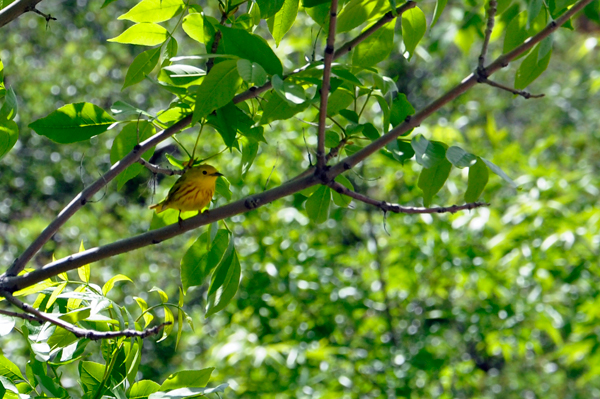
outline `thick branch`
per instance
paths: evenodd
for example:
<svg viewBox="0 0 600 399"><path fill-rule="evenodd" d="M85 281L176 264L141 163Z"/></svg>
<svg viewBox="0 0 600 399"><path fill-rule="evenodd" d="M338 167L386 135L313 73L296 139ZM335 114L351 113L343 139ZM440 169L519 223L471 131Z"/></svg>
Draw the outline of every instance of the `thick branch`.
<svg viewBox="0 0 600 399"><path fill-rule="evenodd" d="M26 252L30 256L23 262L20 257L11 268L13 275L4 276L0 283L0 288L13 292L31 285L62 272L74 269L85 264L156 243L203 225L254 209L318 183L314 176L308 175L301 178L297 178L281 186L207 212L185 221L98 248L92 249L57 261L47 265L43 268L18 277L14 276L68 218L64 218L63 214L68 211L73 213L81 206L77 206L84 193L89 193L87 188L76 198L42 234ZM401 135L418 125L437 110L477 84L477 75L471 74L458 85L403 123L351 156L344 159L326 171L326 178L330 181L338 175L351 168ZM534 46L557 29L576 13L593 0L582 0L536 35L510 52L501 56L486 68L487 75L491 75ZM110 172L110 180L132 163L136 161L144 151L188 125L192 116L187 116L175 125L144 142L135 150L117 164L100 180L102 184ZM125 167L120 167L120 163L126 163ZM94 193L103 186L99 185ZM70 209L73 203L76 209Z"/></svg>
<svg viewBox="0 0 600 399"><path fill-rule="evenodd" d="M497 0L490 0L489 3L487 24L483 43L481 53L478 60L478 69L480 70L484 68L485 58L487 54L490 39L494 26L495 18L497 7Z"/></svg>
<svg viewBox="0 0 600 399"><path fill-rule="evenodd" d="M323 78L320 96L321 94L319 113L318 135L317 150L317 172L321 171L325 166L325 132L327 113L327 105L330 88L331 66L333 60L334 52L335 36L337 16L337 0L332 0L331 4L330 13L329 31L326 43L324 62Z"/></svg>
<svg viewBox="0 0 600 399"><path fill-rule="evenodd" d="M81 328L57 318L53 315L47 313L41 312L33 307L21 301L8 292L0 292L0 295L4 296L9 302L26 312L34 316L37 321L48 322L64 329L72 333L79 338L87 338L92 340L96 340L119 337L136 337L145 338L151 335L157 334L164 326L172 323L164 323L142 331L128 329L120 331L114 331L102 332L91 330Z"/></svg>
<svg viewBox="0 0 600 399"><path fill-rule="evenodd" d="M12 265L6 272L6 276L14 276L21 272L25 266L43 246L73 214L86 204L89 199L129 166L138 160L145 151L151 148L167 138L178 132L190 124L192 117L193 116L189 115L173 125L136 146L132 151L121 160L113 165L104 175L77 195L44 230L36 239Z"/></svg>
<svg viewBox="0 0 600 399"><path fill-rule="evenodd" d="M407 120L376 140L352 155L342 160L327 171L328 180L333 180L333 178L346 170L350 169L403 134L416 127L424 120L446 104L452 101L478 83L478 74L472 73L459 84L417 113L406 119ZM504 54L499 57L485 68L485 73L489 76L504 67L508 66L509 62L528 51L556 30L565 23L575 14L583 9L583 8L593 0L581 0L562 15L537 34L527 40L521 45L517 47L508 53Z"/></svg>
<svg viewBox="0 0 600 399"><path fill-rule="evenodd" d="M27 287L63 272L75 269L83 265L116 255L161 242L165 240L182 234L187 231L239 214L255 209L319 183L312 174L304 178L295 180L266 191L203 213L196 216L168 226L125 239L100 247L92 248L82 252L60 259L32 272L17 276L8 276L0 281L0 289L10 292L14 292L23 288Z"/></svg>
<svg viewBox="0 0 600 399"><path fill-rule="evenodd" d="M17 0L1 10L0 11L0 28L17 18L24 13L35 10L35 6L43 0Z"/></svg>
<svg viewBox="0 0 600 399"><path fill-rule="evenodd" d="M348 196L354 199L379 208L385 212L412 214L452 213L455 213L462 210L469 210L487 206L490 204L477 202L473 203L469 203L462 205L455 205L448 207L422 208L408 207L404 207L397 204L392 204L385 201L381 201L373 199L365 195L358 193L347 188L338 182L332 181L328 185L337 192Z"/></svg>

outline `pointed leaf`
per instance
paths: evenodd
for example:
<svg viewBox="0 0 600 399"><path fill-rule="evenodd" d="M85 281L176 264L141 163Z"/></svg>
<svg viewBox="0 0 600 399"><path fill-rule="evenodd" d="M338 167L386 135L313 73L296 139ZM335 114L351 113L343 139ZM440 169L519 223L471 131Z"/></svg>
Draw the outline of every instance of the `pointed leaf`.
<svg viewBox="0 0 600 399"><path fill-rule="evenodd" d="M496 165L490 161L484 158L480 158L488 167L489 169L508 183L514 188L516 189L518 187L516 183L500 168Z"/></svg>
<svg viewBox="0 0 600 399"><path fill-rule="evenodd" d="M392 21L379 29L356 47L353 52L352 61L353 66L363 68L373 66L388 58L393 48L394 30L395 23Z"/></svg>
<svg viewBox="0 0 600 399"><path fill-rule="evenodd" d="M231 28L219 25L218 28L222 34L222 38L219 45L219 52L225 54L232 54L259 64L271 75L283 75L283 68L281 62L265 40L259 36L250 33L244 30L240 29Z"/></svg>
<svg viewBox="0 0 600 399"><path fill-rule="evenodd" d="M185 370L169 375L160 387L160 391L167 391L182 388L190 388L205 387L209 380L211 375L215 368L213 367L197 370Z"/></svg>
<svg viewBox="0 0 600 399"><path fill-rule="evenodd" d="M198 13L192 13L185 16L182 23L182 27L186 34L196 41L202 43L205 41L204 34L204 18L202 14Z"/></svg>
<svg viewBox="0 0 600 399"><path fill-rule="evenodd" d="M285 0L280 10L272 17L268 21L268 27L276 43L277 48L283 37L289 30L295 21L298 12L299 0Z"/></svg>
<svg viewBox="0 0 600 399"><path fill-rule="evenodd" d="M325 186L320 186L307 200L305 206L308 215L310 219L316 223L320 223L324 222L328 219L329 215L329 208L331 200L331 192L329 187Z"/></svg>
<svg viewBox="0 0 600 399"><path fill-rule="evenodd" d="M29 125L36 133L47 137L56 142L63 144L71 143L86 140L104 132L116 121L101 108L91 103L77 103L73 104L68 104L62 107L43 118L37 120Z"/></svg>
<svg viewBox="0 0 600 399"><path fill-rule="evenodd" d="M129 44L150 46L154 46L163 43L168 38L169 34L165 28L155 23L140 23L130 27L120 35L110 39L107 41Z"/></svg>
<svg viewBox="0 0 600 399"><path fill-rule="evenodd" d="M427 24L425 15L421 9L417 7L406 11L402 15L402 36L407 51L410 55L409 60L414 54L416 47L426 32Z"/></svg>
<svg viewBox="0 0 600 399"><path fill-rule="evenodd" d="M455 166L459 168L472 167L477 161L477 157L472 154L467 152L461 148L456 146L451 146L446 152L446 158Z"/></svg>
<svg viewBox="0 0 600 399"><path fill-rule="evenodd" d="M423 135L417 135L412 139L411 143L416 155L416 160L418 163L426 168L431 168L444 160L446 151L445 147L441 144L437 142L428 141Z"/></svg>
<svg viewBox="0 0 600 399"><path fill-rule="evenodd" d="M133 85L140 82L154 69L158 62L160 57L160 46L143 52L139 54L128 68L122 90L129 86Z"/></svg>
<svg viewBox="0 0 600 399"><path fill-rule="evenodd" d="M183 10L185 6L184 0L142 0L135 6L126 13L118 17L118 19L124 19L139 23L142 22L161 22L169 20Z"/></svg>
<svg viewBox="0 0 600 399"><path fill-rule="evenodd" d="M1 121L0 124L0 159L6 154L13 148L16 143L18 139L18 126L15 122L11 120Z"/></svg>
<svg viewBox="0 0 600 399"><path fill-rule="evenodd" d="M424 207L428 207L431 205L431 201L434 195L437 194L444 185L450 173L452 165L449 161L444 158L433 167L423 169L419 177L418 186L423 192Z"/></svg>
<svg viewBox="0 0 600 399"><path fill-rule="evenodd" d="M469 167L468 182L468 186L464 198L467 203L474 202L478 200L487 184L489 177L489 173L488 168L484 162L481 159L477 158L477 161L473 165Z"/></svg>
<svg viewBox="0 0 600 399"><path fill-rule="evenodd" d="M213 279L209 289L207 311L205 318L207 318L225 308L234 296L238 289L241 273L241 267L235 249L233 249L228 259L223 260L213 274Z"/></svg>
<svg viewBox="0 0 600 399"><path fill-rule="evenodd" d="M238 88L241 83L241 79L237 71L237 62L234 60L227 60L214 65L199 87L196 94L196 103L194 111L193 122L194 123L205 117L216 109L224 106L232 100Z"/></svg>

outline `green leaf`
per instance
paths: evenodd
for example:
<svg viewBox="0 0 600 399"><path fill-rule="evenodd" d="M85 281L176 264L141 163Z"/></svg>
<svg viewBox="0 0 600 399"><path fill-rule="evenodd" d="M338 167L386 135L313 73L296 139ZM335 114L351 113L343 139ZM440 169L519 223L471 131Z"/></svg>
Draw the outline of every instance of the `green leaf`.
<svg viewBox="0 0 600 399"><path fill-rule="evenodd" d="M272 17L268 19L268 27L276 43L277 48L286 33L287 33L295 21L297 16L299 4L299 0L285 0L280 10Z"/></svg>
<svg viewBox="0 0 600 399"><path fill-rule="evenodd" d="M331 94L328 99L327 112L327 116L333 116L337 114L342 110L347 108L354 101L354 97L352 93L347 90L340 88Z"/></svg>
<svg viewBox="0 0 600 399"><path fill-rule="evenodd" d="M158 47L153 49L147 50L139 54L128 68L122 90L129 86L140 82L154 69L158 62L160 57L160 47Z"/></svg>
<svg viewBox="0 0 600 399"><path fill-rule="evenodd" d="M154 286L149 292L157 292L159 295L161 299L161 302L164 303L168 302L168 296L163 290L158 287Z"/></svg>
<svg viewBox="0 0 600 399"><path fill-rule="evenodd" d="M164 323L167 323L163 329L163 334L161 338L157 341L157 343L162 341L164 340L169 336L173 329L175 320L173 314L171 310L167 305L163 306L164 314Z"/></svg>
<svg viewBox="0 0 600 399"><path fill-rule="evenodd" d="M58 297L63 291L66 287L67 286L67 282L65 281L54 288L51 295L46 304L46 311L50 310Z"/></svg>
<svg viewBox="0 0 600 399"><path fill-rule="evenodd" d="M132 122L126 125L114 140L111 148L110 159L111 163L114 164L119 161L132 151L138 144L153 136L156 132L154 125L144 120L137 122ZM117 178L117 185L119 191L126 182L137 176L144 168L140 163L134 163L125 169ZM149 160L154 153L155 147L152 147L142 154L141 159Z"/></svg>
<svg viewBox="0 0 600 399"><path fill-rule="evenodd" d="M408 100L404 93L399 93L393 101L390 114L390 121L394 127L404 122L409 115L413 115L415 112L415 110ZM405 135L411 133L409 131L404 134Z"/></svg>
<svg viewBox="0 0 600 399"><path fill-rule="evenodd" d="M320 223L324 222L328 219L329 215L329 208L331 200L331 192L329 187L325 186L321 186L306 200L305 207L308 215L311 220L316 223Z"/></svg>
<svg viewBox="0 0 600 399"><path fill-rule="evenodd" d="M243 140L246 142L242 144L242 157L240 165L242 169L242 177L248 172L254 161L257 155L259 146L259 142L252 140Z"/></svg>
<svg viewBox="0 0 600 399"><path fill-rule="evenodd" d="M88 318L91 314L91 310L88 306L87 308L80 308L62 315L58 318L72 324L74 324L82 320L84 320Z"/></svg>
<svg viewBox="0 0 600 399"><path fill-rule="evenodd" d="M333 201L337 206L342 207L348 207L352 200L352 198L345 195L339 193L334 190L331 191L332 195ZM350 190L355 190L352 184L346 177L342 175L338 175L334 180Z"/></svg>
<svg viewBox="0 0 600 399"><path fill-rule="evenodd" d="M160 387L161 392L181 388L192 388L205 387L209 380L211 375L215 368L213 367L197 370L185 370L169 375Z"/></svg>
<svg viewBox="0 0 600 399"><path fill-rule="evenodd" d="M329 27L330 15L330 4L322 4L309 8L305 8L306 13L310 16L312 20L318 24L323 30L324 32L328 32Z"/></svg>
<svg viewBox="0 0 600 399"><path fill-rule="evenodd" d="M163 43L168 37L168 31L163 27L155 23L140 23L130 27L119 36L109 39L107 41L128 44L151 46L154 46Z"/></svg>
<svg viewBox="0 0 600 399"><path fill-rule="evenodd" d="M232 250L228 258L221 262L213 274L213 278L209 289L208 298L207 312L205 317L207 318L225 308L234 296L237 291L239 284L241 272L240 264L235 249Z"/></svg>
<svg viewBox="0 0 600 399"><path fill-rule="evenodd" d="M205 78L199 87L196 94L196 101L193 118L194 123L205 117L216 109L224 106L232 100L238 88L241 83L241 79L237 71L237 64L236 60L228 60L215 64L214 66Z"/></svg>
<svg viewBox="0 0 600 399"><path fill-rule="evenodd" d="M182 64L175 64L173 65L168 65L162 68L158 79L160 81L174 86L187 88L192 85L198 84L200 79L206 75L205 71L199 68L193 66Z"/></svg>
<svg viewBox="0 0 600 399"><path fill-rule="evenodd" d="M217 179L215 192L226 199L228 201L230 201L232 197L232 193L229 187L231 187L230 186L229 182L222 176Z"/></svg>
<svg viewBox="0 0 600 399"><path fill-rule="evenodd" d="M351 72L342 66L337 65L332 67L332 74L337 76L342 79L354 85L358 86L362 86L362 82Z"/></svg>
<svg viewBox="0 0 600 399"><path fill-rule="evenodd" d="M83 387L85 392L95 392L99 389L107 389L101 386L105 370L105 365L89 361L83 361L79 363L79 370L80 378L79 380Z"/></svg>
<svg viewBox="0 0 600 399"><path fill-rule="evenodd" d="M294 83L289 81L290 80L283 81L279 75L274 75L272 79L272 83L274 91L291 105L293 106L301 104L306 101L306 94L303 87L299 84Z"/></svg>
<svg viewBox="0 0 600 399"><path fill-rule="evenodd" d="M36 133L45 136L54 141L63 144L71 143L86 140L104 132L116 121L100 107L90 103L77 103L73 104L68 104L62 107L43 118L37 120L29 125Z"/></svg>
<svg viewBox="0 0 600 399"><path fill-rule="evenodd" d="M160 385L154 381L148 380L142 380L134 383L131 387L127 396L130 399L145 399L151 394L160 390Z"/></svg>
<svg viewBox="0 0 600 399"><path fill-rule="evenodd" d="M426 32L427 24L425 15L421 9L416 7L406 11L402 15L402 35L405 46L410 55L409 60L414 54L416 47Z"/></svg>
<svg viewBox="0 0 600 399"><path fill-rule="evenodd" d="M516 183L500 168L496 165L490 161L484 158L480 158L488 167L489 169L508 183L514 188L516 189L518 187Z"/></svg>
<svg viewBox="0 0 600 399"><path fill-rule="evenodd" d="M445 147L441 144L437 142L432 142L428 140L423 136L419 134L412 139L411 143L416 155L416 160L418 163L426 168L432 168L444 160L446 151Z"/></svg>
<svg viewBox="0 0 600 399"><path fill-rule="evenodd" d="M15 122L10 120L0 122L0 159L6 154L13 148L16 143L18 139L18 126Z"/></svg>
<svg viewBox="0 0 600 399"><path fill-rule="evenodd" d="M529 36L527 28L527 13L528 12L524 11L514 17L505 29L505 36L503 46L503 53L507 53L523 43Z"/></svg>
<svg viewBox="0 0 600 399"><path fill-rule="evenodd" d="M394 30L394 22L392 21L379 29L356 47L353 52L352 63L354 67L364 68L376 65L378 63L388 58L393 48Z"/></svg>
<svg viewBox="0 0 600 399"><path fill-rule="evenodd" d="M423 192L424 206L428 208L431 204L431 201L434 195L437 194L444 185L450 173L452 165L449 161L444 158L433 167L423 169L419 177L418 186Z"/></svg>
<svg viewBox="0 0 600 399"><path fill-rule="evenodd" d="M340 142L341 141L340 137L338 133L330 130L329 130L325 132L325 147L330 148L336 147Z"/></svg>
<svg viewBox="0 0 600 399"><path fill-rule="evenodd" d="M283 68L281 62L265 40L259 36L240 29L231 28L219 25L218 28L222 34L222 38L219 45L219 53L236 55L241 58L260 64L269 75L283 75Z"/></svg>
<svg viewBox="0 0 600 399"><path fill-rule="evenodd" d="M465 202L469 203L477 201L481 195L484 189L487 184L489 177L489 173L488 168L484 162L478 157L476 161L472 166L469 167L468 182L467 190L464 196Z"/></svg>
<svg viewBox="0 0 600 399"><path fill-rule="evenodd" d="M142 115L146 116L150 118L154 118L154 116L143 110L125 102L121 101L117 101L111 106L110 110L114 115L121 116L129 116L134 115L138 116Z"/></svg>
<svg viewBox="0 0 600 399"><path fill-rule="evenodd" d="M275 15L282 8L284 4L284 0L256 0L257 5L258 5L263 19L267 19Z"/></svg>
<svg viewBox="0 0 600 399"><path fill-rule="evenodd" d="M532 52L523 60L515 76L515 88L518 90L522 90L538 78L547 68L552 54L551 50L540 60L538 56L542 43L536 45Z"/></svg>
<svg viewBox="0 0 600 399"><path fill-rule="evenodd" d="M10 380L14 381L19 379L22 380L24 379L22 374L19 368L12 362L4 356L5 355L0 354L0 376L4 376Z"/></svg>
<svg viewBox="0 0 600 399"><path fill-rule="evenodd" d="M357 124L359 123L359 117L356 111L345 109L344 109L339 112L340 116L341 115L349 121L354 123Z"/></svg>
<svg viewBox="0 0 600 399"><path fill-rule="evenodd" d="M182 23L182 27L185 32L189 37L198 42L204 43L205 39L204 34L204 18L202 14L198 13L192 13L185 16Z"/></svg>
<svg viewBox="0 0 600 399"><path fill-rule="evenodd" d="M0 123L13 120L16 115L18 111L18 103L16 95L13 89L11 87L6 91L4 103L0 109Z"/></svg>
<svg viewBox="0 0 600 399"><path fill-rule="evenodd" d="M361 25L379 13L389 11L389 3L385 0L350 0L339 13L336 28L337 33L347 32Z"/></svg>
<svg viewBox="0 0 600 399"><path fill-rule="evenodd" d="M177 40L173 37L171 37L167 44L166 51L166 57L168 58L172 58L176 56L178 51L178 45Z"/></svg>
<svg viewBox="0 0 600 399"><path fill-rule="evenodd" d="M398 140L398 139L386 145L386 149L388 149L391 153L393 158L397 161L404 165L404 161L411 159L415 155L415 151L410 143L403 140Z"/></svg>
<svg viewBox="0 0 600 399"><path fill-rule="evenodd" d="M553 44L553 35L549 35L549 36L542 40L539 45L538 55L537 60L538 64L539 64L541 60L547 56L552 50Z"/></svg>
<svg viewBox="0 0 600 399"><path fill-rule="evenodd" d="M445 8L448 1L449 0L437 0L436 3L433 20L430 26L431 29L435 24L436 24L443 12Z"/></svg>
<svg viewBox="0 0 600 399"><path fill-rule="evenodd" d="M78 338L72 333L60 327L57 327L52 335L47 342L50 347L53 350L57 348L65 348L73 343L78 341Z"/></svg>
<svg viewBox="0 0 600 399"><path fill-rule="evenodd" d="M467 152L461 148L456 146L451 146L453 147L448 148L446 152L446 158L455 166L459 168L472 167L477 161L477 157L472 154Z"/></svg>
<svg viewBox="0 0 600 399"><path fill-rule="evenodd" d="M81 281L87 283L89 283L91 275L91 270L89 263L84 265L77 268L78 275ZM79 252L81 253L85 251L83 240L80 243Z"/></svg>
<svg viewBox="0 0 600 399"><path fill-rule="evenodd" d="M184 0L142 0L135 6L126 13L118 17L119 20L124 19L138 23L147 22L162 22L172 18L184 9L185 5Z"/></svg>
<svg viewBox="0 0 600 399"><path fill-rule="evenodd" d="M373 141L380 137L380 134L373 124L369 123L365 123L364 126L363 132L362 132L364 136Z"/></svg>
<svg viewBox="0 0 600 399"><path fill-rule="evenodd" d="M288 119L307 108L310 104L308 102L295 106L290 105L287 101L283 99L272 91L264 97L263 106L263 113L259 123L261 125L269 123L276 120L283 120Z"/></svg>
<svg viewBox="0 0 600 399"><path fill-rule="evenodd" d="M181 279L184 292L186 292L189 287L202 285L206 278L221 261L229 244L230 239L228 230L220 229L212 242L209 241L210 237L208 232L203 233L192 245L185 253L181 261Z"/></svg>
<svg viewBox="0 0 600 399"><path fill-rule="evenodd" d="M527 12L528 16L527 25L527 29L529 29L532 25L535 19L539 14L542 8L542 6L544 2L544 0L529 0L528 3L528 7Z"/></svg>
<svg viewBox="0 0 600 399"><path fill-rule="evenodd" d="M102 292L105 297L110 291L111 291L114 286L115 283L119 281L126 281L133 282L130 278L122 274L117 274L107 281L102 288Z"/></svg>
<svg viewBox="0 0 600 399"><path fill-rule="evenodd" d="M330 4L331 2L331 0L303 0L302 5L306 8L310 8L323 4Z"/></svg>
<svg viewBox="0 0 600 399"><path fill-rule="evenodd" d="M263 67L259 64L245 59L238 59L237 64L238 72L240 76L245 82L259 86L264 85L267 81L267 76L266 72Z"/></svg>

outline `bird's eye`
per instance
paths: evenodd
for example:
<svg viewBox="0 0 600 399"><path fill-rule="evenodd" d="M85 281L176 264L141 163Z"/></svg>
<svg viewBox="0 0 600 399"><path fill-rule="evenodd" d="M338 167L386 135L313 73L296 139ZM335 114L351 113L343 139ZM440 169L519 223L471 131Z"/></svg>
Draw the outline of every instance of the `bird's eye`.
<svg viewBox="0 0 600 399"><path fill-rule="evenodd" d="M205 175L207 174L207 171L205 171L201 172Z"/></svg>

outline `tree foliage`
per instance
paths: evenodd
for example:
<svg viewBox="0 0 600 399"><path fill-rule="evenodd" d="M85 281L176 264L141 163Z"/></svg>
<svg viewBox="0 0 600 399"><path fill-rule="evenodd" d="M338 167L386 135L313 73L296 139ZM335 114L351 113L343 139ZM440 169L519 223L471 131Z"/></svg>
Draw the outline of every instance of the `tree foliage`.
<svg viewBox="0 0 600 399"><path fill-rule="evenodd" d="M0 25L10 38L0 56L0 153L6 198L1 204L4 273L0 285L7 306L1 308L0 334L14 343L1 357L0 389L6 397L145 398L212 396L321 397L491 396L519 392L526 396L596 395L595 273L598 244L597 179L589 177L595 151L574 127L584 106L564 99L582 82L589 86L583 98L598 91L597 71L575 66L568 49L576 18L597 23L598 1L495 1L458 4L362 0L332 1L311 0L194 2L181 0L143 0L126 9L110 0L85 6L92 11L60 9L77 15L73 26L59 25L48 16L19 15L35 9L37 1L18 0L0 10ZM193 162L210 162L226 175L217 181L215 204L208 213L179 215L173 209L152 217L144 207L174 183L172 177ZM536 83L553 63L577 72L564 83ZM553 181L565 156L566 148L571 162L579 155L587 161ZM17 64L39 49L43 55L27 62L44 76L27 78ZM536 104L538 91L562 100L550 104L565 113L557 115ZM536 119L524 141L515 141L529 119ZM577 56L586 57L592 42L586 41ZM565 189L577 184L584 196ZM89 46L83 56L77 53L82 42ZM547 133L564 126L566 134ZM38 29L25 32L25 22Z"/></svg>

